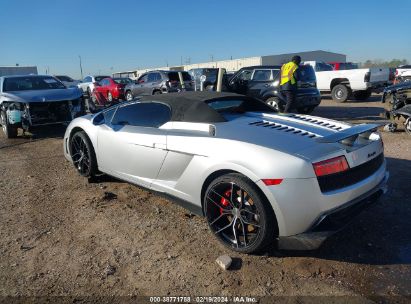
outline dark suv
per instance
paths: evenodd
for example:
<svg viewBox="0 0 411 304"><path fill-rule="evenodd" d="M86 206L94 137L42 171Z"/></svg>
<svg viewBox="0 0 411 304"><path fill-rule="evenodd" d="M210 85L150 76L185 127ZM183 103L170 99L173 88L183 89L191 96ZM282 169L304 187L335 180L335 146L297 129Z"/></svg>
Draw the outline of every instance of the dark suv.
<svg viewBox="0 0 411 304"><path fill-rule="evenodd" d="M258 98L280 111L284 109L286 102L285 98L281 92L279 84L280 80L280 72L281 66L253 66L242 68L229 79L227 85L229 91ZM313 111L315 107L319 105L321 101L321 96L316 84L315 72L311 66L300 66L298 70L298 80L297 102L295 107L299 113L309 113Z"/></svg>
<svg viewBox="0 0 411 304"><path fill-rule="evenodd" d="M125 88L125 94L126 100L132 100L135 96L152 95L166 93L178 92L183 90L180 82L179 75L179 71L164 71L158 70L148 72L142 75L133 83L128 84ZM191 78L188 72L181 71L186 91L193 91L193 86Z"/></svg>

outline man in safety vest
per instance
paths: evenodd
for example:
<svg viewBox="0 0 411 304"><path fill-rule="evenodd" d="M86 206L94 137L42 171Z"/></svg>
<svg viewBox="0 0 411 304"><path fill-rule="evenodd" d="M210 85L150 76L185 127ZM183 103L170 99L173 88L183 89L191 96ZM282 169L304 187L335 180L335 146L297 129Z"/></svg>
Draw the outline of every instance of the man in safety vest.
<svg viewBox="0 0 411 304"><path fill-rule="evenodd" d="M284 64L281 68L281 74L280 87L282 92L285 96L287 102L283 113L288 113L295 104L297 92L297 87L298 75L297 71L301 62L301 56L294 56L290 62Z"/></svg>

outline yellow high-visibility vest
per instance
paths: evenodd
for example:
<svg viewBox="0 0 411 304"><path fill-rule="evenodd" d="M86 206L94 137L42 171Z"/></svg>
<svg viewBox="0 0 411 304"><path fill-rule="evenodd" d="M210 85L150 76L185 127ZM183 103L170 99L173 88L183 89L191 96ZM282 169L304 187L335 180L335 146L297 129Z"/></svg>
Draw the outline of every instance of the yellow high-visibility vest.
<svg viewBox="0 0 411 304"><path fill-rule="evenodd" d="M296 82L296 81L294 77L294 72L298 69L298 65L291 61L285 64L281 67L281 78L280 85L283 85L290 81L293 86Z"/></svg>

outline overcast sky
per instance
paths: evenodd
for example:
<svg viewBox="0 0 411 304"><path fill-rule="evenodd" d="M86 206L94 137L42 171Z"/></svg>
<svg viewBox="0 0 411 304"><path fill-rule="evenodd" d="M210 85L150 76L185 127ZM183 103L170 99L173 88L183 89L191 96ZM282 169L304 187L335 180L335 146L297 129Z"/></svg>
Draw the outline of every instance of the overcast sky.
<svg viewBox="0 0 411 304"><path fill-rule="evenodd" d="M52 74L64 74L80 78L79 54L82 58L84 74L107 73L138 68L179 65L183 56L183 63L188 61L192 63L225 59L314 50L323 50L346 54L349 61L359 62L369 59L379 59L390 60L394 58L411 60L411 46L410 23L411 1L406 0L386 1L357 0L333 1L294 1L192 0L161 0L141 1L125 0L107 1L75 0L67 1L45 0L0 0L0 65L37 65L40 73L45 73L47 66Z"/></svg>

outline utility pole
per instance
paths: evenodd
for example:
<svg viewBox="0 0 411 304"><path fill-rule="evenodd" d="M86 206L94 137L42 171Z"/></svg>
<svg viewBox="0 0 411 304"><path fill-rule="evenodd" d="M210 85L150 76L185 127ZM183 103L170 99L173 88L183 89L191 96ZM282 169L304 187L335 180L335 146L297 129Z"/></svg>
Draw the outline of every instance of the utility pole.
<svg viewBox="0 0 411 304"><path fill-rule="evenodd" d="M81 79L83 79L83 75L82 64L81 56L79 55L78 54L80 66L81 75Z"/></svg>

